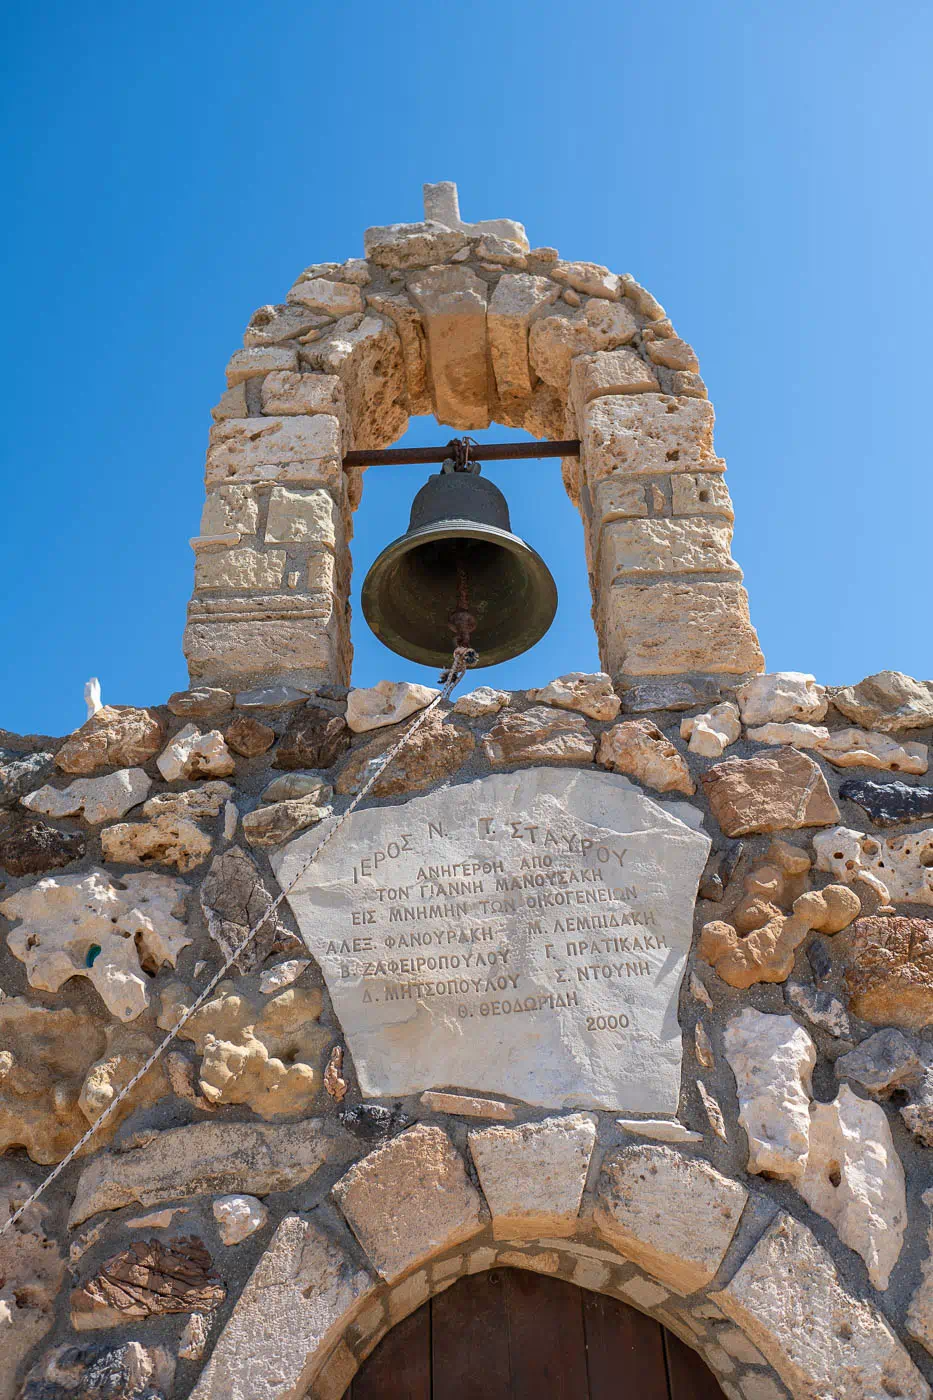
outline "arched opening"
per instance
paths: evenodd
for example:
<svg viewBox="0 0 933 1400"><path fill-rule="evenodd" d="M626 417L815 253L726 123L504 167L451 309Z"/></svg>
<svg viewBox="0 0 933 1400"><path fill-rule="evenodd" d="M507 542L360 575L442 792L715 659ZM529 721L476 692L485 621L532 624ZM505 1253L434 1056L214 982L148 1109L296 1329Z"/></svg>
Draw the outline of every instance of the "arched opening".
<svg viewBox="0 0 933 1400"><path fill-rule="evenodd" d="M513 530L541 553L556 582L559 599L557 615L548 633L534 648L507 662L477 670L473 683L514 690L532 687L570 670L599 670L596 635L591 618L582 517L569 499L557 458L507 463L483 463L482 474L502 490L508 502ZM370 565L383 548L407 530L413 497L438 466L375 466L364 472L362 498L354 516L351 638L353 646L352 685L369 686L386 677L408 679L429 685L436 684L436 671L396 656L370 632L360 606L360 591ZM407 432L394 446L405 448L442 445L461 431L440 425L434 417L412 418ZM498 425L469 434L479 445L478 458L482 462L482 445L494 442L535 441L530 433Z"/></svg>
<svg viewBox="0 0 933 1400"><path fill-rule="evenodd" d="M429 1300L390 1331L363 1364L345 1394L345 1400L615 1400L622 1395L635 1400L722 1400L724 1391L698 1354L660 1323L615 1297L585 1290L565 1280L522 1269L498 1268L467 1276Z"/></svg>

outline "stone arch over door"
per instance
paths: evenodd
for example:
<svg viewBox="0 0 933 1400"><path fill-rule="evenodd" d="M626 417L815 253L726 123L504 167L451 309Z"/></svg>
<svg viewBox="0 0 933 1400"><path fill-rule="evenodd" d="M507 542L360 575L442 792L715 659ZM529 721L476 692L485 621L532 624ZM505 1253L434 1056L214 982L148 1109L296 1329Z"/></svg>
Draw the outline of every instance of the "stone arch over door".
<svg viewBox="0 0 933 1400"><path fill-rule="evenodd" d="M505 218L468 224L460 218L454 185L425 186L425 222L372 228L364 235L365 259L311 265L280 303L259 308L226 369L228 388L213 412L203 511L185 645L192 682L241 690L272 681L306 688L349 681L352 658L349 629L352 515L361 497L362 477L343 468L347 450L391 446L405 431L410 414L433 413L440 423L470 432L496 421L548 439L580 438L581 454L563 461L566 489L583 517L594 620L603 668L620 684L682 674L744 677L764 669L739 569L731 557L733 511L713 440L713 415L696 357L653 296L633 279L592 263L563 261L551 247L530 248L523 226Z"/></svg>

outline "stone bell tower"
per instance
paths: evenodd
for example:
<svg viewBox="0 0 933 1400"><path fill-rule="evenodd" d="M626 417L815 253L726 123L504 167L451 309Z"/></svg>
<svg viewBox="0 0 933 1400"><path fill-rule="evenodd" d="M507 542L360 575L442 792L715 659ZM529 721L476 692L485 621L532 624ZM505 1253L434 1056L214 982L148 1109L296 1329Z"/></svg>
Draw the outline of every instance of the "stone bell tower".
<svg viewBox="0 0 933 1400"><path fill-rule="evenodd" d="M352 516L362 493L361 473L343 468L348 450L391 446L406 430L409 414L434 414L440 423L472 431L496 421L550 440L580 439L580 453L562 463L567 491L583 516L594 617L603 669L624 685L690 679L743 678L764 669L739 570L730 553L733 511L713 441L713 412L693 349L679 338L660 304L632 278L591 263L563 261L553 247L530 248L523 225L504 218L466 224L460 217L454 184L425 185L425 222L372 228L364 234L365 259L309 266L279 303L258 308L226 369L227 389L214 411L205 474L206 490L185 643L192 681L240 690L272 680L303 688L349 681L352 652L349 633Z"/></svg>

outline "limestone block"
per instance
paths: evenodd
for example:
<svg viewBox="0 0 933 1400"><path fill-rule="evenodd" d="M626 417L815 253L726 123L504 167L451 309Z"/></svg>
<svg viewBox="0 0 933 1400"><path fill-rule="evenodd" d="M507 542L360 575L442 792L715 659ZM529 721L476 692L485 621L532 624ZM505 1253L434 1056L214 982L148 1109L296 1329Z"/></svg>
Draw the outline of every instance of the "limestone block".
<svg viewBox="0 0 933 1400"><path fill-rule="evenodd" d="M677 1293L689 1293L708 1284L715 1275L731 1242L749 1195L740 1184L721 1175L704 1161L684 1156L667 1147L641 1144L621 1148L607 1156L600 1178L593 1218L597 1231L621 1253Z"/></svg>
<svg viewBox="0 0 933 1400"><path fill-rule="evenodd" d="M594 495L593 520L596 524L622 519L647 517L649 513L649 500L651 496L651 487L640 481L617 476L607 478L597 484Z"/></svg>
<svg viewBox="0 0 933 1400"><path fill-rule="evenodd" d="M923 1345L933 1355L933 1188L928 1188L920 1198L928 1214L926 1220L926 1232L927 1254L922 1265L921 1279L911 1297L906 1315L906 1328L911 1337Z"/></svg>
<svg viewBox="0 0 933 1400"><path fill-rule="evenodd" d="M511 697L509 692L496 690L487 686L482 686L459 697L453 707L453 713L475 718L496 714L510 703Z"/></svg>
<svg viewBox="0 0 933 1400"><path fill-rule="evenodd" d="M284 801L290 801L313 796L318 805L324 806L332 799L333 791L319 772L289 772L269 783L260 796L260 801L264 803L274 803Z"/></svg>
<svg viewBox="0 0 933 1400"><path fill-rule="evenodd" d="M54 774L55 761L52 752L42 752L21 754L12 750L0 748L0 809L11 808L21 799Z"/></svg>
<svg viewBox="0 0 933 1400"><path fill-rule="evenodd" d="M235 352L226 366L226 376L228 387L233 388L251 378L257 376L263 376L273 371L293 371L297 369L297 350L281 345L249 347Z"/></svg>
<svg viewBox="0 0 933 1400"><path fill-rule="evenodd" d="M711 404L703 400L655 394L598 397L585 406L581 435L584 467L587 480L592 484L617 472L633 475L722 472L726 464L715 454L713 442L714 411ZM547 323L538 322L532 333L532 342L539 327Z"/></svg>
<svg viewBox="0 0 933 1400"><path fill-rule="evenodd" d="M601 766L629 775L638 781L661 792L679 791L692 796L696 788L685 761L674 745L652 721L645 719L619 722L600 737L598 760Z"/></svg>
<svg viewBox="0 0 933 1400"><path fill-rule="evenodd" d="M216 729L203 734L194 724L189 724L177 733L158 757L157 766L164 779L169 782L181 779L193 779L203 777L225 777L235 772L235 763L227 748L223 735Z"/></svg>
<svg viewBox="0 0 933 1400"><path fill-rule="evenodd" d="M325 769L333 766L350 745L352 735L344 717L312 703L307 703L294 714L276 750L274 767L282 770Z"/></svg>
<svg viewBox="0 0 933 1400"><path fill-rule="evenodd" d="M325 414L232 419L218 423L211 429L205 476L207 486L268 481L286 475L281 469L287 464L300 464L309 469L307 475L322 480L340 480L339 463L343 455L339 418Z"/></svg>
<svg viewBox="0 0 933 1400"><path fill-rule="evenodd" d="M104 706L72 734L55 756L56 765L67 774L87 775L104 766L131 767L143 764L157 753L162 743L164 725L153 711L128 707Z"/></svg>
<svg viewBox="0 0 933 1400"><path fill-rule="evenodd" d="M338 678L343 674L345 659L339 636L326 618L302 617L291 620L286 616L263 620L249 617L230 621L215 617L190 619L184 633L184 651L192 680L223 681L241 690L274 678L284 684L294 682L311 689L321 682Z"/></svg>
<svg viewBox="0 0 933 1400"><path fill-rule="evenodd" d="M103 1025L89 1015L63 1008L53 1010L31 1004L23 997L6 997L0 1004L0 1151L22 1147L34 1162L48 1164L60 1160L89 1127L81 1108L80 1097L85 1077L105 1048Z"/></svg>
<svg viewBox="0 0 933 1400"><path fill-rule="evenodd" d="M542 310L556 300L559 291L545 278L523 273L507 273L500 278L489 301L487 320L490 349L498 394L504 398L528 396L532 391L533 382L528 356L528 336L531 323Z"/></svg>
<svg viewBox="0 0 933 1400"><path fill-rule="evenodd" d="M116 1326L146 1318L196 1311L207 1311L223 1303L227 1289L212 1267L212 1258L199 1237L178 1237L167 1244L157 1240L136 1241L128 1248L106 1260L98 1271L71 1293L71 1324L77 1331Z"/></svg>
<svg viewBox="0 0 933 1400"><path fill-rule="evenodd" d="M324 374L337 376L343 384L353 443L358 447L380 448L395 442L404 432L408 424L405 374L400 340L394 326L376 315L366 314L357 326L338 327L326 337L304 348L301 356L303 364ZM310 421L330 421L322 416Z"/></svg>
<svg viewBox="0 0 933 1400"><path fill-rule="evenodd" d="M747 725L762 725L772 722L802 721L808 723L822 720L826 715L828 704L826 688L816 684L814 677L806 673L792 672L779 672L756 676L738 689L737 697L743 721Z"/></svg>
<svg viewBox="0 0 933 1400"><path fill-rule="evenodd" d="M633 350L619 349L612 351L601 351L576 357L572 363L570 379L570 395L579 423L583 423L583 411L587 403L597 397L659 392L659 384L651 368Z"/></svg>
<svg viewBox="0 0 933 1400"><path fill-rule="evenodd" d="M897 1026L909 1030L920 1030L933 1023L933 920L909 917L872 916L860 919L853 925L845 940L845 980L851 1012L873 1024Z"/></svg>
<svg viewBox="0 0 933 1400"><path fill-rule="evenodd" d="M47 1236L37 1213L28 1212L0 1237L0 1383L0 1398L11 1400L18 1392L16 1376L22 1361L53 1325L56 1297L64 1280L65 1262L55 1241ZM11 1181L0 1190L0 1220L5 1224L9 1217L32 1194L33 1186L25 1181Z"/></svg>
<svg viewBox="0 0 933 1400"><path fill-rule="evenodd" d="M507 238L502 238L491 234L481 240L476 247L475 254L480 261L518 269L525 269L528 261L526 246Z"/></svg>
<svg viewBox="0 0 933 1400"><path fill-rule="evenodd" d="M271 550L264 553L251 548L234 548L201 553L197 555L195 569L195 587L199 592L218 589L231 590L275 590L282 584L286 560L285 550Z"/></svg>
<svg viewBox="0 0 933 1400"><path fill-rule="evenodd" d="M358 734L398 723L425 707L440 694L439 690L409 682L394 682L385 680L378 682L374 687L351 689L347 698L346 721L350 729Z"/></svg>
<svg viewBox="0 0 933 1400"><path fill-rule="evenodd" d="M274 914L269 915L272 899L252 858L241 847L233 846L214 857L200 890L200 904L210 935L224 955L229 955L242 944L248 931L256 925L257 931L249 946L237 959L237 967L245 973L262 964L276 946L287 945L294 941Z"/></svg>
<svg viewBox="0 0 933 1400"><path fill-rule="evenodd" d="M640 714L660 710L681 711L716 702L722 693L720 683L707 679L694 682L674 679L655 682L641 682L621 681L620 686L623 712Z"/></svg>
<svg viewBox="0 0 933 1400"><path fill-rule="evenodd" d="M226 390L211 411L212 417L215 422L231 418L243 418L249 416L249 409L247 400L246 381L242 381L234 387Z"/></svg>
<svg viewBox="0 0 933 1400"><path fill-rule="evenodd" d="M346 421L346 402L342 383L336 375L290 372L270 373L262 382L261 397L263 413L269 415L323 414L336 417L343 427Z"/></svg>
<svg viewBox="0 0 933 1400"><path fill-rule="evenodd" d="M244 345L248 347L277 345L284 341L294 341L328 323L330 317L311 311L299 303L292 303L262 306L253 313L244 335Z"/></svg>
<svg viewBox="0 0 933 1400"><path fill-rule="evenodd" d="M582 715L538 705L523 713L507 710L501 715L482 741L482 748L489 763L494 767L548 763L583 765L592 763L596 749L596 741Z"/></svg>
<svg viewBox="0 0 933 1400"><path fill-rule="evenodd" d="M637 332L638 326L629 304L592 300L581 310L569 311L557 307L552 314L537 318L531 327L529 339L529 357L532 370L551 387L566 397L569 390L572 362L579 355L618 348L629 343Z"/></svg>
<svg viewBox="0 0 933 1400"><path fill-rule="evenodd" d="M226 728L225 739L229 748L239 755L249 758L258 756L268 751L277 737L274 729L247 715L238 715Z"/></svg>
<svg viewBox="0 0 933 1400"><path fill-rule="evenodd" d="M489 421L487 389L487 335L486 320L487 286L469 267L432 267L409 282L409 296L421 310L429 353L429 363L435 414L442 423L464 428L485 428Z"/></svg>
<svg viewBox="0 0 933 1400"><path fill-rule="evenodd" d="M597 1131L597 1119L593 1114L580 1113L562 1118L553 1118L512 1128L495 1127L469 1133L470 1150L492 1215L493 1237L510 1240L548 1236L568 1236L574 1233Z"/></svg>
<svg viewBox="0 0 933 1400"><path fill-rule="evenodd" d="M210 1334L212 1314L191 1313L180 1336L178 1355L180 1359L191 1360L202 1360Z"/></svg>
<svg viewBox="0 0 933 1400"><path fill-rule="evenodd" d="M671 475L672 511L674 516L721 515L730 520L734 520L734 512L726 483L721 477L710 474L681 473Z"/></svg>
<svg viewBox="0 0 933 1400"><path fill-rule="evenodd" d="M265 803L243 817L242 824L244 837L252 847L270 847L278 845L326 818L331 812L330 808L318 805L317 797L313 795L299 799Z"/></svg>
<svg viewBox="0 0 933 1400"><path fill-rule="evenodd" d="M677 337L653 338L645 338L645 350L653 363L676 371L699 372L699 361L692 347L687 343Z"/></svg>
<svg viewBox="0 0 933 1400"><path fill-rule="evenodd" d="M334 1186L332 1194L369 1258L382 1278L391 1284L428 1259L479 1233L487 1218L482 1198L468 1177L463 1161L442 1129L421 1124L405 1132L354 1165Z"/></svg>
<svg viewBox="0 0 933 1400"><path fill-rule="evenodd" d="M902 673L894 671L882 671L866 678L857 685L836 690L832 696L833 704L849 719L860 725L886 733L907 729L927 727L933 723L933 681L918 681Z"/></svg>
<svg viewBox="0 0 933 1400"><path fill-rule="evenodd" d="M828 871L845 883L867 878L886 903L903 901L912 903L933 904L933 827L891 838L880 838L839 826L814 838L815 864L817 869Z"/></svg>
<svg viewBox="0 0 933 1400"><path fill-rule="evenodd" d="M469 758L475 746L474 736L469 730L445 719L443 713L435 710L371 789L373 797L391 796L421 790L456 773ZM338 774L335 784L336 792L343 795L357 792L369 773L369 764L398 742L399 732L391 729L377 735L367 743L354 750Z"/></svg>
<svg viewBox="0 0 933 1400"><path fill-rule="evenodd" d="M805 724L791 721L783 723L770 722L764 725L747 728L747 738L754 742L778 746L790 745L799 749L808 749L821 750L823 744L829 740L830 732L826 726Z"/></svg>
<svg viewBox="0 0 933 1400"><path fill-rule="evenodd" d="M159 864L171 866L186 874L207 859L211 850L211 839L192 820L172 815L165 815L148 822L130 823L119 823L103 830L101 834L102 853L105 860L116 863L139 864Z"/></svg>
<svg viewBox="0 0 933 1400"><path fill-rule="evenodd" d="M25 964L29 985L55 993L72 977L85 976L96 989L110 1012L122 1021L133 1020L148 1006L147 980L142 968L157 970L166 963L174 967L179 952L190 943L179 917L184 911L184 883L172 877L150 874L124 874L117 888L103 870L95 870L82 874L46 878L0 902L0 910L8 919L21 921L6 937L12 953Z"/></svg>
<svg viewBox="0 0 933 1400"><path fill-rule="evenodd" d="M299 279L287 293L287 302L299 303L310 310L338 318L363 311L363 302L359 287L351 283L313 277L305 280ZM275 369L294 368L294 365L275 365Z"/></svg>
<svg viewBox="0 0 933 1400"><path fill-rule="evenodd" d="M839 1280L834 1264L805 1225L781 1212L730 1281L714 1298L720 1308L764 1355L793 1395L812 1400L829 1395L835 1400L889 1400L893 1394L904 1400L929 1400L930 1389L879 1312L868 1303L853 1296Z"/></svg>
<svg viewBox="0 0 933 1400"><path fill-rule="evenodd" d="M719 758L726 748L741 737L741 725L738 708L730 702L723 702L705 713L683 719L680 728L681 738L688 740L688 747L691 752L710 758Z"/></svg>
<svg viewBox="0 0 933 1400"><path fill-rule="evenodd" d="M93 825L122 816L145 799L151 789L151 780L141 768L121 769L110 775L95 779L78 779L63 790L46 786L21 799L21 805L32 811L56 818L83 815L85 821Z"/></svg>
<svg viewBox="0 0 933 1400"><path fill-rule="evenodd" d="M212 1204L212 1209L222 1243L227 1246L233 1246L241 1243L267 1224L269 1217L268 1209L256 1198L242 1193L217 1197Z"/></svg>
<svg viewBox="0 0 933 1400"><path fill-rule="evenodd" d="M258 504L254 488L232 485L219 485L208 491L201 516L200 533L202 537L220 536L235 533L242 535L250 535L256 532L258 520Z"/></svg>
<svg viewBox="0 0 933 1400"><path fill-rule="evenodd" d="M726 573L734 577L742 577L731 557L732 526L711 520L621 519L603 525L599 542L599 585L604 598L617 582L636 575L659 573Z"/></svg>
<svg viewBox="0 0 933 1400"><path fill-rule="evenodd" d="M604 298L613 301L619 301L622 295L622 287L621 278L601 265L587 262L571 262L557 261L550 269L549 275L556 281L585 295Z"/></svg>
<svg viewBox="0 0 933 1400"><path fill-rule="evenodd" d="M576 710L598 721L611 721L618 715L621 703L612 686L611 678L605 673L593 673L571 672L557 678L544 687L526 692L530 701L552 705L562 709Z"/></svg>
<svg viewBox="0 0 933 1400"><path fill-rule="evenodd" d="M812 1094L812 1074L818 1056L810 1035L790 1016L765 1014L747 1006L739 1015L730 1017L724 1035L725 1054L736 1080L739 1103L739 1121L748 1138L748 1171L788 1181L798 1186L806 1171L810 1129L810 1102Z"/></svg>
<svg viewBox="0 0 933 1400"><path fill-rule="evenodd" d="M425 218L431 221L436 221L445 227L478 237L493 237L507 240L527 251L529 246L524 227L521 223L508 219L483 220L473 223L465 223L460 217L458 193L456 183L446 182L426 183L423 188Z"/></svg>
<svg viewBox="0 0 933 1400"><path fill-rule="evenodd" d="M415 415L425 415L431 413L431 397L426 342L420 312L403 296L368 295L366 304L378 314L392 321L400 340L405 372L409 412Z"/></svg>
<svg viewBox="0 0 933 1400"><path fill-rule="evenodd" d="M117 1210L134 1203L147 1207L167 1201L185 1201L200 1195L242 1192L258 1196L290 1190L306 1181L327 1161L345 1161L350 1145L341 1134L326 1136L321 1119L308 1119L292 1124L205 1122L158 1132L145 1145L116 1153L99 1153L81 1173L69 1220L70 1229L99 1212Z"/></svg>
<svg viewBox="0 0 933 1400"><path fill-rule="evenodd" d="M358 1266L312 1221L293 1215L284 1218L243 1290L205 1368L192 1391L189 1400L280 1400L284 1394L304 1395L317 1378L334 1345L373 1294L374 1280Z"/></svg>
<svg viewBox="0 0 933 1400"><path fill-rule="evenodd" d="M515 1108L510 1104L496 1100L470 1095L463 1095L440 1091L428 1090L420 1096L420 1103L431 1112L454 1114L460 1116L501 1121L513 1121L515 1117Z"/></svg>
<svg viewBox="0 0 933 1400"><path fill-rule="evenodd" d="M755 671L764 663L757 637L748 615L748 601L745 589L737 583L688 582L661 580L650 583L619 584L597 602L597 617L604 663L610 674L624 673L632 676L668 675L692 671L739 674Z"/></svg>
<svg viewBox="0 0 933 1400"><path fill-rule="evenodd" d="M261 994L267 995L282 990L298 979L307 969L311 965L309 959L303 958L295 958L281 962L272 967L261 972L259 986Z"/></svg>
<svg viewBox="0 0 933 1400"><path fill-rule="evenodd" d="M342 534L338 509L331 495L325 490L294 491L277 485L270 494L265 539L267 543L313 543L333 550ZM284 552L272 551L276 555L281 554L284 563Z"/></svg>
<svg viewBox="0 0 933 1400"><path fill-rule="evenodd" d="M371 227L364 232L364 248L367 260L378 266L397 269L421 268L444 262L470 243L467 234L430 219L422 223Z"/></svg>
<svg viewBox="0 0 933 1400"><path fill-rule="evenodd" d="M929 765L929 747L924 743L908 742L900 744L889 736L855 728L847 728L830 733L819 745L820 753L836 767L858 766L921 775L927 772Z"/></svg>
<svg viewBox="0 0 933 1400"><path fill-rule="evenodd" d="M165 1346L144 1346L136 1340L114 1345L103 1343L64 1344L53 1348L42 1356L28 1373L19 1394L20 1400L41 1400L52 1395L55 1400L171 1400L176 1360Z"/></svg>
<svg viewBox="0 0 933 1400"><path fill-rule="evenodd" d="M750 759L730 758L701 775L701 781L714 815L724 833L732 837L779 830L833 825L839 814L820 767L805 754L791 747L761 753Z"/></svg>

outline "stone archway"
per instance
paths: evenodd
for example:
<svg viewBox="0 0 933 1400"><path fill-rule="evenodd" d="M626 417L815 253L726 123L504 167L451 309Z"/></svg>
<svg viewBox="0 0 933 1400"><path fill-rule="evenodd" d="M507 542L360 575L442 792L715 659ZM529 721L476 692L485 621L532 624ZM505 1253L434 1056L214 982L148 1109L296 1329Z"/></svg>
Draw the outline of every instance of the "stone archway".
<svg viewBox="0 0 933 1400"><path fill-rule="evenodd" d="M588 262L563 262L552 248L530 248L522 226L507 219L468 224L460 219L453 185L425 187L425 222L367 229L364 258L306 268L281 304L259 308L227 367L228 389L215 409L206 469L207 487L185 643L192 681L240 690L271 681L301 688L350 680L349 610L351 518L360 498L362 480L342 467L348 449L387 447L405 431L409 413L433 413L441 423L476 431L494 420L544 438L580 438L582 455L563 462L566 489L583 516L594 619L603 669L623 684L686 674L744 676L764 669L739 570L730 556L733 510L713 442L713 414L692 348L679 338L660 304L632 278Z"/></svg>

